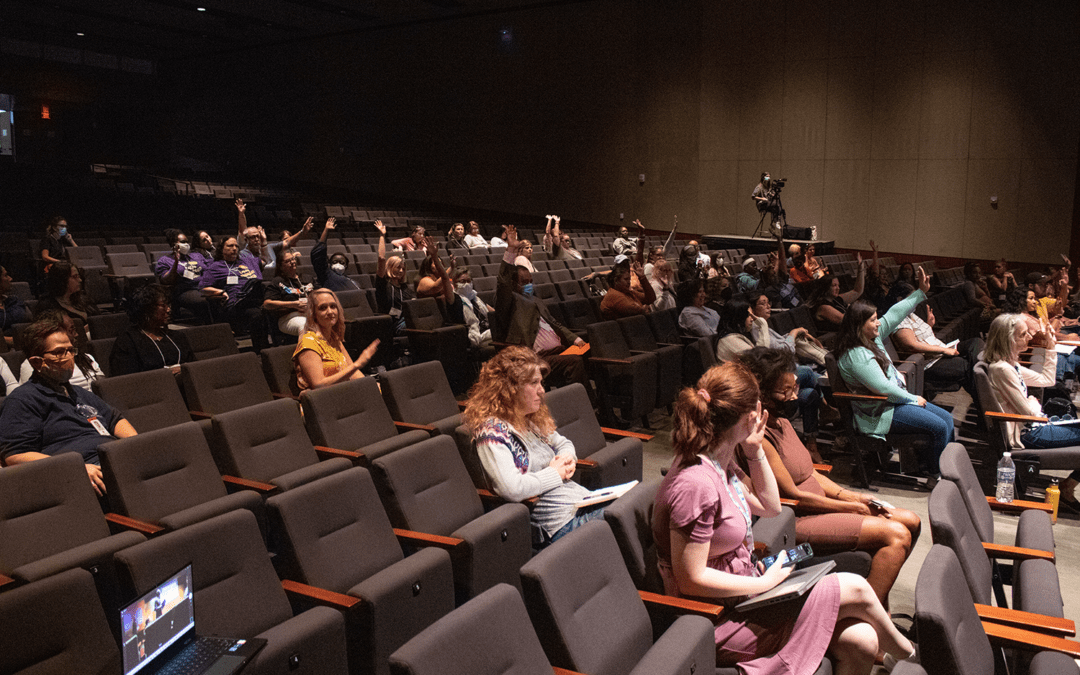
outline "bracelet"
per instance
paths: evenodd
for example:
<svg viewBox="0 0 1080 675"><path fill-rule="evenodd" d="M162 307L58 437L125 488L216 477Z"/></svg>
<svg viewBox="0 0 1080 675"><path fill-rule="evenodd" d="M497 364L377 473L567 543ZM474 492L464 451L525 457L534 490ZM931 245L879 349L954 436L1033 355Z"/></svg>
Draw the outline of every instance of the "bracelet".
<svg viewBox="0 0 1080 675"><path fill-rule="evenodd" d="M747 458L747 461L759 462L764 461L767 459L765 453L762 453L761 455L755 458Z"/></svg>

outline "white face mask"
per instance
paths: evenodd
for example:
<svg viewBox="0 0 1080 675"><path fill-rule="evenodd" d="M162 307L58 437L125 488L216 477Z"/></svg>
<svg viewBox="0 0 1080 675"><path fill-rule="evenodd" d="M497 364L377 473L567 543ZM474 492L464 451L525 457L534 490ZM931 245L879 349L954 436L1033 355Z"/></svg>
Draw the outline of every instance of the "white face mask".
<svg viewBox="0 0 1080 675"><path fill-rule="evenodd" d="M180 242L177 247L178 252L182 255L186 255L190 253L191 248L190 243L186 242Z"/></svg>
<svg viewBox="0 0 1080 675"><path fill-rule="evenodd" d="M339 274L343 274L346 268L345 264L340 263L336 263L331 265L331 269L335 272Z"/></svg>
<svg viewBox="0 0 1080 675"><path fill-rule="evenodd" d="M471 301L475 299L476 293L471 282L469 283L461 283L457 285L457 292Z"/></svg>

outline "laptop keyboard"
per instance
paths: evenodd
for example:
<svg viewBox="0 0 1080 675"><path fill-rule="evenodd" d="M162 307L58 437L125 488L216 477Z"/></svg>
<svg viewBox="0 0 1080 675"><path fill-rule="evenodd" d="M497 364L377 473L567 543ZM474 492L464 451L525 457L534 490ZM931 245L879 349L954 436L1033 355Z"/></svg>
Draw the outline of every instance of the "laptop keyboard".
<svg viewBox="0 0 1080 675"><path fill-rule="evenodd" d="M223 654L235 643L235 639L207 637L200 637L174 657L166 667L158 671L158 675L199 675L216 659Z"/></svg>

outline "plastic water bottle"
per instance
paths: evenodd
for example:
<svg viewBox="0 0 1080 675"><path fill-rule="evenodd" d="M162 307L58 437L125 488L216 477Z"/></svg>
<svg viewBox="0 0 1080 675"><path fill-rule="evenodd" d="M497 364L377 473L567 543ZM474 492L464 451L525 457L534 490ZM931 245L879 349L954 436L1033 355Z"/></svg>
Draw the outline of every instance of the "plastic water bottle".
<svg viewBox="0 0 1080 675"><path fill-rule="evenodd" d="M1009 503L1013 501L1015 489L1015 465L1011 457L1011 452L1005 451L997 466L997 481L995 499L1001 503Z"/></svg>

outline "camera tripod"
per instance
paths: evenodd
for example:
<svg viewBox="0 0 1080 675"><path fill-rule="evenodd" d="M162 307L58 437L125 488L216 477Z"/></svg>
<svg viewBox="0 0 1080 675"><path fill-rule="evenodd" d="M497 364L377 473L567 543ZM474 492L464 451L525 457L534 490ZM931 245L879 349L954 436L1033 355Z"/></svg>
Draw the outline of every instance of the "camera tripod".
<svg viewBox="0 0 1080 675"><path fill-rule="evenodd" d="M766 216L772 215L769 231L773 236L782 237L786 227L786 212L783 207L781 198L777 189L773 197L770 198L766 207L763 211L758 224L751 238L757 238L759 234L763 234L763 227Z"/></svg>

